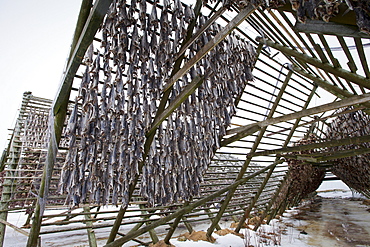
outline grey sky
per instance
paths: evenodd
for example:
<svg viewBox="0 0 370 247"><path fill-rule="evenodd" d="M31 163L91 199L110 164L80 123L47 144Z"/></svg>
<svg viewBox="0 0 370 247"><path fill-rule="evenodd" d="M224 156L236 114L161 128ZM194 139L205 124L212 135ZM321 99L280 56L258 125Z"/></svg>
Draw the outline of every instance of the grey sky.
<svg viewBox="0 0 370 247"><path fill-rule="evenodd" d="M0 150L7 144L7 139L9 131L6 130L13 127L15 117L21 102L23 92L28 91L32 91L33 95L46 98L53 99L59 86L60 80L68 54L79 11L81 0L65 0L61 1L51 0L37 0L33 1L25 0L0 0L0 45L1 49L0 62L0 79L1 83L0 98Z"/></svg>

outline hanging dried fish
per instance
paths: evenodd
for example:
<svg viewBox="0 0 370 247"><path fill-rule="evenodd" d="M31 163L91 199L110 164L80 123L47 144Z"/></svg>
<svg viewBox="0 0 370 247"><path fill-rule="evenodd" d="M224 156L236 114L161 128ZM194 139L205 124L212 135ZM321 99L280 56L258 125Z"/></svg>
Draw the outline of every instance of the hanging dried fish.
<svg viewBox="0 0 370 247"><path fill-rule="evenodd" d="M89 66L92 64L93 60L93 53L94 51L93 42L89 47L87 51L86 56L84 58L84 63Z"/></svg>
<svg viewBox="0 0 370 247"><path fill-rule="evenodd" d="M156 35L155 34L155 31L158 29L159 25L158 26L159 21L157 13L157 8L155 3L152 7L152 11L149 17L150 30L153 30L154 34L152 36Z"/></svg>
<svg viewBox="0 0 370 247"><path fill-rule="evenodd" d="M176 17L180 19L184 16L184 12L183 7L180 0L175 0L174 2L173 13Z"/></svg>
<svg viewBox="0 0 370 247"><path fill-rule="evenodd" d="M137 59L138 50L140 42L139 38L137 25L135 23L132 34L130 47L129 58L130 63L135 63Z"/></svg>
<svg viewBox="0 0 370 247"><path fill-rule="evenodd" d="M186 23L190 23L193 18L194 20L195 16L193 9L192 10L191 6L187 5L185 7L185 17L184 19Z"/></svg>
<svg viewBox="0 0 370 247"><path fill-rule="evenodd" d="M189 83L198 76L204 76L204 83L187 99L159 126L147 157L144 162L144 151L145 135L157 113L157 107L163 94L163 87L171 75L175 56L186 34L187 26L195 17L193 9L189 6L183 7L180 1L164 1L160 19L158 19L156 2L153 6L150 15L146 14L146 0L133 0L130 7L123 1L116 1L102 25L103 52L93 54L91 68L87 66L82 81L77 100L81 105L81 115L77 115L76 135L80 135L74 150L71 146L68 156L68 162L63 170L62 183L63 190L69 194L69 198L77 203L90 198L92 202L106 204L110 202L117 204L120 197L122 205L128 205L130 184L137 180L137 176L142 172L140 188L141 196L145 197L150 205L172 203L181 200L188 200L199 192L201 177L211 160L215 151L220 145L220 138L225 134L231 118L235 113L235 99L239 97L246 84L245 78L252 78L250 71L254 63L255 52L251 46L233 34L202 59L179 80L175 83L170 94L170 102L173 102ZM220 29L219 25L213 24L211 29L202 35L188 50L186 59L192 58L202 46L214 37ZM201 16L195 25L197 30L207 21L207 17ZM101 76L104 71L103 85L100 85ZM100 68L100 58L103 66Z"/></svg>
<svg viewBox="0 0 370 247"><path fill-rule="evenodd" d="M170 4L170 1L168 0L163 0L163 10L162 11L166 12L170 11L170 6L171 8Z"/></svg>
<svg viewBox="0 0 370 247"><path fill-rule="evenodd" d="M148 61L148 60L150 56L149 54L150 50L148 40L147 32L148 31L144 30L140 43L140 51L139 58L140 56L140 61L144 62Z"/></svg>
<svg viewBox="0 0 370 247"><path fill-rule="evenodd" d="M140 0L139 3L139 11L140 9L139 15L139 19L143 22L141 23L145 22L146 15L147 5L146 0Z"/></svg>

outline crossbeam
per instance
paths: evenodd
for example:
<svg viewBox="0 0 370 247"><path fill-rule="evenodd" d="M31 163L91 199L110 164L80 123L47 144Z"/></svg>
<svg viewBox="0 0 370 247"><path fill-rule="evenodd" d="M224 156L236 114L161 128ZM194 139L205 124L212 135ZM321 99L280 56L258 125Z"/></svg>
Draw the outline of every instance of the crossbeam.
<svg viewBox="0 0 370 247"><path fill-rule="evenodd" d="M288 121L298 118L305 117L311 115L320 113L345 107L369 102L370 100L370 94L364 94L360 95L353 96L339 101L334 102L307 109L293 113L274 118L270 118L259 122L231 129L227 131L227 135L235 134L228 138L221 141L221 146L225 146L233 142L241 139L258 131L263 127L270 125Z"/></svg>
<svg viewBox="0 0 370 247"><path fill-rule="evenodd" d="M324 63L320 60L298 52L290 48L286 47L282 45L263 38L261 37L257 37L256 40L261 43L263 43L277 50L278 50L284 54L289 57L293 57L300 61L302 61L324 70L332 74L350 81L356 84L365 88L370 89L370 79L338 67L338 68L328 63Z"/></svg>
<svg viewBox="0 0 370 247"><path fill-rule="evenodd" d="M313 20L307 19L305 23L296 22L295 27L296 30L300 32L309 33L332 35L340 36L353 37L365 38L369 38L370 36L362 32L359 32L357 25L341 24L333 22L327 22L320 20Z"/></svg>
<svg viewBox="0 0 370 247"><path fill-rule="evenodd" d="M306 72L296 66L293 66L293 70L298 73L313 81L315 83L320 87L324 89L330 93L342 99L354 96L355 95L349 92L350 91L344 90L342 89L337 86L331 84L325 80L322 79L312 74ZM370 109L370 103L368 102L367 102L360 104Z"/></svg>
<svg viewBox="0 0 370 247"><path fill-rule="evenodd" d="M326 147L332 147L346 145L359 144L367 142L370 142L370 135L365 135L367 136L355 137L347 138L322 142L315 143L291 147L287 147L278 149L262 151L258 152L252 153L247 154L247 156L255 157L260 156L265 156L275 154L281 154L309 150Z"/></svg>

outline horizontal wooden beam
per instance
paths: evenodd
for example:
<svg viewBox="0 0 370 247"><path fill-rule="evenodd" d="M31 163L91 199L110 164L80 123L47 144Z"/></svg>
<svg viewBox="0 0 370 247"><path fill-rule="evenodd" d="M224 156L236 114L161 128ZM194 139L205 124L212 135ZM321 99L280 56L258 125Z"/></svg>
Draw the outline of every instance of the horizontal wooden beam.
<svg viewBox="0 0 370 247"><path fill-rule="evenodd" d="M252 153L247 154L247 156L253 156L251 157L261 156L265 156L275 154L280 154L310 150L319 148L330 147L340 146L344 145L361 144L366 142L370 142L370 135L365 135L367 136L355 137L347 138L336 140L332 140L328 141L309 144L283 148L263 151Z"/></svg>
<svg viewBox="0 0 370 247"><path fill-rule="evenodd" d="M342 89L337 86L331 84L325 80L322 79L310 73L308 73L296 66L293 66L293 70L298 73L306 77L311 80L319 86L337 97L342 99L354 96L355 95L349 92L350 91L344 90ZM366 102L361 104L363 106L370 109L370 102Z"/></svg>
<svg viewBox="0 0 370 247"><path fill-rule="evenodd" d="M318 162L324 162L328 161L333 160L350 157L354 156L359 155L370 153L370 148L358 148L360 149L343 150L339 152L334 154L330 153L314 153L319 155L321 156L316 157L316 154L315 157L297 154L297 155L292 154L284 155L283 156L284 158L300 160L310 162L321 164Z"/></svg>
<svg viewBox="0 0 370 247"><path fill-rule="evenodd" d="M327 22L320 20L312 20L308 19L305 23L296 22L295 27L296 30L300 32L330 35L341 36L351 37L366 38L370 38L370 36L367 34L359 31L359 29L357 25L340 24L335 22Z"/></svg>
<svg viewBox="0 0 370 247"><path fill-rule="evenodd" d="M349 106L354 105L365 103L370 101L370 94L361 94L363 95L358 95L334 102L307 109L297 112L289 114L274 118L270 118L263 121L228 130L226 135L234 135L221 141L221 145L225 146L233 142L241 139L245 137L254 133L263 127L270 125L288 121L295 119L312 115Z"/></svg>
<svg viewBox="0 0 370 247"><path fill-rule="evenodd" d="M269 46L281 52L286 56L295 58L298 60L305 62L339 77L343 78L365 88L370 89L370 79L357 74L351 72L344 69L335 67L328 63L324 63L320 60L298 52L297 51L266 39L257 36L256 40Z"/></svg>

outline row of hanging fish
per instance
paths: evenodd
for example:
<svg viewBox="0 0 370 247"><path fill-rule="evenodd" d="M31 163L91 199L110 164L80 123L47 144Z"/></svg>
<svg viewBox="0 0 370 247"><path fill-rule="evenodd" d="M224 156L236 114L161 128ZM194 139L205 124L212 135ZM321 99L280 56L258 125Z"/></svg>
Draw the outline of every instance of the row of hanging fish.
<svg viewBox="0 0 370 247"><path fill-rule="evenodd" d="M22 139L23 146L31 148L45 148L48 140L48 131L47 133L49 118L49 109L42 109L30 108L24 123L24 133Z"/></svg>
<svg viewBox="0 0 370 247"><path fill-rule="evenodd" d="M370 168L369 164L370 158L370 154L366 153L360 155L356 155L349 157L337 159L332 168L332 172L351 188L355 189L359 192L363 192L368 193L370 186ZM338 140L346 138L353 138L362 136L366 136L370 134L370 128L369 124L370 118L367 114L360 110L358 111L352 112L340 115L331 122L326 132L326 137L330 140ZM370 143L366 143L346 145L328 148L330 152L339 153L347 151L370 147ZM348 107L342 111L353 110L353 107Z"/></svg>
<svg viewBox="0 0 370 247"><path fill-rule="evenodd" d="M340 10L339 8L343 1L341 0L290 0L292 5L292 9L297 12L297 18L300 22L305 23L308 18L313 20L315 19L322 20L328 22L333 17L338 15ZM367 0L345 0L348 10L352 10L355 12L357 25L360 31L365 33L370 34L370 2Z"/></svg>
<svg viewBox="0 0 370 247"><path fill-rule="evenodd" d="M288 169L286 181L283 186L283 187L279 193L277 200L280 204L283 200L291 204L292 204L303 199L308 195L316 190L321 184L325 176L325 169L321 168L297 159L287 159L288 165ZM293 146L298 146L311 144L319 142L319 138L314 134L310 133L306 137L299 140ZM289 155L301 155L314 154L318 152L318 151L314 149L312 150L307 150L289 153Z"/></svg>
<svg viewBox="0 0 370 247"><path fill-rule="evenodd" d="M69 149L60 180L60 191L69 195L69 199L76 204L87 201L105 204L110 203L127 205L130 199L129 188L140 181L140 193L150 205L171 203L190 199L199 193L199 185L216 149L220 147L220 138L224 135L236 110L235 101L240 97L247 82L253 79L251 72L255 59L254 47L234 34L228 36L175 83L171 89L167 105L171 103L193 79L199 76L204 78L203 84L180 105L158 128L147 154L144 149L146 134L152 125L160 101L172 72L174 63L186 34L190 22L196 18L192 8L177 1L164 0L162 7L156 1L152 7L143 0L139 1L133 0L129 4L125 1L113 1L102 27L102 37L101 48L91 45L84 58L86 66L65 133L69 138ZM214 23L188 49L185 54L185 63L190 59L221 30L221 26ZM208 21L205 16L200 15L196 20L195 32Z"/></svg>
<svg viewBox="0 0 370 247"><path fill-rule="evenodd" d="M31 92L25 92L23 95L22 105L14 129L14 135L10 144L18 146L17 150L13 151L8 154L7 161L8 165L2 174L8 177L14 177L11 179L13 185L8 208L19 208L30 207L25 213L30 213L34 204L43 173L43 166L45 163L47 145L49 141L49 114L51 105L50 101L33 96ZM54 179L49 186L51 198L47 199L48 203L53 204L57 203L62 204L64 201L62 196L56 194L57 183ZM62 151L58 155L53 173L53 177L59 177L60 160L64 160Z"/></svg>

